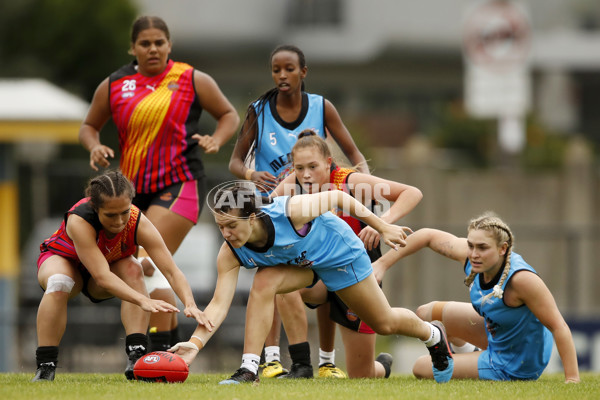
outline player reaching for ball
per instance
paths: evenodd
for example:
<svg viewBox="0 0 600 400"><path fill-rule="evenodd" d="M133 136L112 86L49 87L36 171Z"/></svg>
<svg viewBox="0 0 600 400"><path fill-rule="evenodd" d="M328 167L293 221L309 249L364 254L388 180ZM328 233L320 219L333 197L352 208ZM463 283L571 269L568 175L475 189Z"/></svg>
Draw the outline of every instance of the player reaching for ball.
<svg viewBox="0 0 600 400"><path fill-rule="evenodd" d="M571 332L560 312L551 293L532 267L527 264L521 256L513 251L514 237L508 225L493 213L487 213L469 222L467 238L459 238L450 233L434 229L421 229L407 237L406 246L395 252L388 252L376 262L384 271L398 260L426 247L461 263L467 276L464 283L469 287L471 304L458 302L432 302L418 308L417 315L426 320L437 319L443 321L449 337L456 337L486 350L454 355L454 366L453 379L518 380L535 380L539 377L549 362L554 340L563 364L566 383L576 383L580 381L576 353ZM425 356L418 359L413 368L414 375L420 378L432 378L430 358Z"/></svg>
<svg viewBox="0 0 600 400"><path fill-rule="evenodd" d="M305 55L301 49L292 45L280 45L273 50L269 58L271 77L276 85L250 104L230 160L229 169L237 178L255 181L270 192L292 171L290 152L301 132L306 129L312 129L320 137L333 139L348 159L361 173L369 174L368 165L332 102L319 95L305 91L305 81L308 71ZM265 344L265 363L262 373L262 377L305 378L313 378L313 369L310 363L310 348L306 338L296 326L287 326L287 336L292 365L289 371L281 365L279 344L281 329L281 321L276 308L272 328ZM333 377L343 375L342 371L333 364L333 350L329 350L326 362L320 363L319 374ZM301 313L306 321L304 306L300 303L300 309L286 311ZM335 336L335 324L327 339L333 341ZM325 306L317 310L318 315L323 313ZM328 313L324 313L324 322L328 317ZM327 320L329 328L333 324Z"/></svg>
<svg viewBox="0 0 600 400"><path fill-rule="evenodd" d="M270 199L257 194L257 190L239 185L225 184L210 192L208 198L216 222L225 240L217 257L218 274L214 295L204 312L215 328L205 324L199 324L189 341L179 343L171 349L190 363L225 319L235 293L240 268L257 268L247 304L244 349L241 366L224 384L259 381L258 370L261 351L271 326L275 294L286 293L313 285L321 278L328 290L333 291L366 323L377 333L386 335L399 334L421 339L427 346L434 359L434 373L438 382L444 382L452 375L453 361L442 328L422 320L408 309L390 307L372 271L371 264L363 243L345 221L328 211L334 208L342 209L346 213L361 220L379 232L384 243L393 247L402 246L410 229L386 223L350 195L338 190Z"/></svg>
<svg viewBox="0 0 600 400"><path fill-rule="evenodd" d="M96 170L100 167L108 167L115 151L100 142L100 132L107 121L112 118L119 132L120 169L132 182L136 191L134 203L157 228L171 253L175 253L188 233L197 222L204 203L206 179L201 153L216 153L234 135L239 123L239 116L212 77L185 63L173 61L169 56L173 48L168 27L163 19L153 16L141 16L134 21L131 30L130 52L136 60L122 67L103 80L97 88L79 134L80 142L90 153L90 166ZM179 341L177 317L173 314L155 313L151 315L150 344L152 350L165 350ZM173 291L142 248L139 255L146 277L146 282L151 297L176 305ZM199 134L198 122L204 110L216 120L215 130L211 135Z"/></svg>
<svg viewBox="0 0 600 400"><path fill-rule="evenodd" d="M37 321L38 346L36 352L37 371L33 381L54 381L60 342L67 325L67 301L81 292L95 303L115 297L121 299L121 319L126 332L125 345L128 360L125 372L127 379L133 379L133 365L147 351L148 341L146 334L150 313L166 312L171 313L179 311L176 307L162 300L150 299L147 294L141 266L134 256L138 244L144 246L175 291L185 307L184 314L202 324L209 322L196 306L190 286L183 274L176 265L162 238L157 230L132 202L135 193L131 182L118 171L109 171L90 180L85 192L86 196L70 208L58 230L40 245L40 255L38 259L38 281L44 292L38 308Z"/></svg>

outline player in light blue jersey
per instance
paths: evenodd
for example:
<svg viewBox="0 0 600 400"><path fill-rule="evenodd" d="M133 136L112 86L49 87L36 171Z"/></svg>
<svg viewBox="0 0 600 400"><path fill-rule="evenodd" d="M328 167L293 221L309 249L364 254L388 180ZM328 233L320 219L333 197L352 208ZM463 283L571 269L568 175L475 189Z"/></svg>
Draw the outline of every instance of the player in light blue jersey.
<svg viewBox="0 0 600 400"><path fill-rule="evenodd" d="M396 249L404 245L408 228L386 223L347 193L338 190L287 197L277 197L269 204L257 207L257 201L268 202L268 198L257 195L255 191L237 185L232 187L225 186L209 195L215 220L225 240L217 259L218 276L214 296L204 311L211 324L198 326L189 341L180 343L171 349L190 363L225 318L235 292L240 267L251 268L258 267L247 304L244 352L240 369L221 384L232 384L258 381L258 369L261 351L271 325L275 294L289 292L313 285L320 278L330 291L336 292L351 309L377 333L385 335L399 334L417 338L424 342L435 360L433 369L438 382L446 382L452 373L453 363L443 329L422 320L408 309L390 307L375 277L363 243L346 223L328 210L338 208L361 220L379 232L384 243Z"/></svg>
<svg viewBox="0 0 600 400"><path fill-rule="evenodd" d="M368 168L365 158L357 147L333 104L321 95L306 93L304 81L308 71L304 54L300 49L292 45L282 45L274 49L270 56L271 74L276 86L262 95L249 106L230 160L229 169L237 178L252 180L272 190L284 178L290 173L291 160L290 153L300 132L307 129L313 130L321 137L331 136L351 163L361 172L368 173Z"/></svg>
<svg viewBox="0 0 600 400"><path fill-rule="evenodd" d="M539 377L549 362L554 340L563 364L566 383L576 383L580 381L576 353L571 332L564 320L551 293L532 267L527 264L519 254L513 252L514 238L509 226L491 212L470 221L467 238L460 238L443 231L424 228L410 235L405 246L393 255L389 252L377 261L384 268L388 268L399 259L426 247L463 264L466 275L465 284L469 287L471 303L451 302L432 302L418 308L417 315L426 320L438 319L443 322L451 339L457 338L486 350L454 355L454 366L453 379L516 380L535 380ZM425 356L417 360L412 372L419 378L431 378L431 361Z"/></svg>
<svg viewBox="0 0 600 400"><path fill-rule="evenodd" d="M322 96L317 94L307 93L305 89L305 80L308 70L304 53L298 47L291 45L282 45L275 48L270 56L271 75L275 86L250 104L230 160L229 169L237 178L255 181L267 189L265 195L275 188L291 171L291 150L301 132L308 129L312 130L324 139L330 137L334 140L350 162L360 172L369 174L367 163L333 104ZM305 336L295 334L301 330L291 325L289 320L287 326L287 336L292 363L290 372L281 365L279 345L281 322L276 311L271 332L265 344L265 361L262 377L286 376L288 378L312 377L313 373L312 365L298 363L295 354L301 354L303 359L310 359L310 348ZM290 314L304 314L304 306L279 302L280 306L285 306ZM328 316L325 305L317 309L317 314ZM333 365L329 372L344 373ZM335 325L333 331L328 335L335 336Z"/></svg>

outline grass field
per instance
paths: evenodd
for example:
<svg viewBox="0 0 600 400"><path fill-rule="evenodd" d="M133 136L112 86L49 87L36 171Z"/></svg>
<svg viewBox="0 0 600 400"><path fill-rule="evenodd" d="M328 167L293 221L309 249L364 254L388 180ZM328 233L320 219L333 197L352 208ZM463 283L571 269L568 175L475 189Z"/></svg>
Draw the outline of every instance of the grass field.
<svg viewBox="0 0 600 400"><path fill-rule="evenodd" d="M563 374L545 374L540 380L533 382L452 381L441 385L431 381L420 381L409 375L393 375L390 379L338 380L319 379L292 381L272 379L264 379L257 385L246 384L221 387L217 382L229 376L224 374L192 374L183 384L172 384L133 382L126 381L122 374L62 374L58 372L55 382L29 383L34 374L0 374L0 399L28 399L127 400L183 400L187 399L204 400L264 400L279 399L283 400L304 399L324 400L411 399L508 399L512 400L531 399L563 399L568 400L600 399L600 374L582 374L582 381L579 385L563 384Z"/></svg>

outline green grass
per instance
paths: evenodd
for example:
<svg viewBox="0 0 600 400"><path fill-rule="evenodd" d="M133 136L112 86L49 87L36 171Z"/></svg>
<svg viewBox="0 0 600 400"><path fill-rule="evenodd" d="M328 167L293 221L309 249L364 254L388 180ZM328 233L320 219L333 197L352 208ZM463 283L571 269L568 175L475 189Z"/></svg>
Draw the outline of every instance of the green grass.
<svg viewBox="0 0 600 400"><path fill-rule="evenodd" d="M278 399L282 400L303 399L321 400L420 399L500 399L511 400L534 399L567 399L571 400L600 399L600 374L582 374L582 381L579 385L563 384L563 374L545 374L536 382L526 382L452 381L441 385L431 381L420 381L409 375L394 375L389 379L333 380L319 379L294 381L271 379L264 379L257 385L246 384L220 387L217 382L229 376L224 374L193 374L182 384L127 382L121 374L58 374L54 382L29 383L34 374L0 374L0 399L33 399L88 400L95 399L110 400L114 399L133 400L183 400L187 399L204 400L265 400Z"/></svg>

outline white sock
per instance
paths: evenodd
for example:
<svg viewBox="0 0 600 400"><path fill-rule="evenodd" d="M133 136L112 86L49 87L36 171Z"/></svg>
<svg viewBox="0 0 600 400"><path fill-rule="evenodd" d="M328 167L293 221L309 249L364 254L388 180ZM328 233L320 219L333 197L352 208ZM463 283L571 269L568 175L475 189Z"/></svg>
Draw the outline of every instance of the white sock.
<svg viewBox="0 0 600 400"><path fill-rule="evenodd" d="M431 330L431 334L429 338L429 339L422 341L426 346L426 347L430 347L440 342L441 338L441 333L439 329L430 323L425 321L426 324L428 324Z"/></svg>
<svg viewBox="0 0 600 400"><path fill-rule="evenodd" d="M461 346L458 346L454 344L451 344L452 349L454 353L469 353L475 351L476 347L472 344L471 343L465 342L465 344Z"/></svg>
<svg viewBox="0 0 600 400"><path fill-rule="evenodd" d="M276 361L280 361L280 347L278 346L268 346L264 348L265 356L265 362L267 363Z"/></svg>
<svg viewBox="0 0 600 400"><path fill-rule="evenodd" d="M258 369L260 361L260 356L258 355L253 354L249 353L245 353L242 357L242 361L241 368L244 368L256 374L258 373Z"/></svg>
<svg viewBox="0 0 600 400"><path fill-rule="evenodd" d="M322 365L326 363L336 364L335 363L335 348L333 351L329 352L323 351L323 350L319 348L319 364L317 365Z"/></svg>

